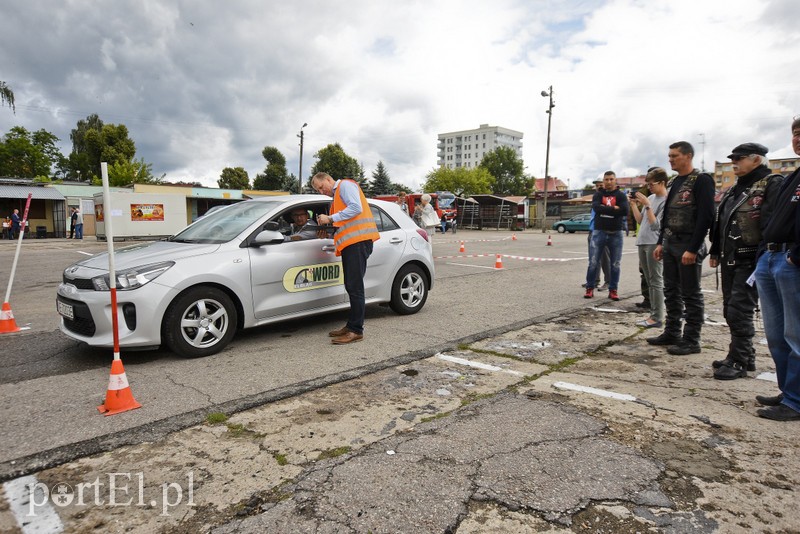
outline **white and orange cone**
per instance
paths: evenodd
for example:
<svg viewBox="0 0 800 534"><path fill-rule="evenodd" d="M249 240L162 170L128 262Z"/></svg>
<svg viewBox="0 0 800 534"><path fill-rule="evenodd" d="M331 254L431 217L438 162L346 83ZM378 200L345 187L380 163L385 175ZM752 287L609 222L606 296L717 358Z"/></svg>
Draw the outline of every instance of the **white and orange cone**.
<svg viewBox="0 0 800 534"><path fill-rule="evenodd" d="M513 235L512 233L512 241L516 241L517 239L515 232Z"/></svg>
<svg viewBox="0 0 800 534"><path fill-rule="evenodd" d="M15 320L9 302L4 302L2 306L2 311L0 311L0 333L8 333L17 332L21 330L17 325Z"/></svg>
<svg viewBox="0 0 800 534"><path fill-rule="evenodd" d="M495 269L503 269L502 261L502 257L500 254L496 254L496 258Z"/></svg>
<svg viewBox="0 0 800 534"><path fill-rule="evenodd" d="M107 416L142 407L134 398L127 379L121 359L113 359L109 383L104 404L97 407L100 412Z"/></svg>
<svg viewBox="0 0 800 534"><path fill-rule="evenodd" d="M550 234L548 234L548 238L546 244L546 246L552 246L552 238Z"/></svg>
<svg viewBox="0 0 800 534"><path fill-rule="evenodd" d="M460 253L464 253L465 251L465 246L464 241L461 241L460 243L460 247L459 251Z"/></svg>

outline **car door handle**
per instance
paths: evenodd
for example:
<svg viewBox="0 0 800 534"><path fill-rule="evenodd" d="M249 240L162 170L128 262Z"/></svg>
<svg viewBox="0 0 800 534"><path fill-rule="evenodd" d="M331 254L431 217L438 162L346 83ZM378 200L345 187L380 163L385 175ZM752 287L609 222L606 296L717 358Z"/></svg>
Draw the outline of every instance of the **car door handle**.
<svg viewBox="0 0 800 534"><path fill-rule="evenodd" d="M331 245L326 245L322 247L322 250L326 252L335 252L335 246Z"/></svg>
<svg viewBox="0 0 800 534"><path fill-rule="evenodd" d="M395 237L390 240L391 245L392 244L396 244L403 243L404 241L403 239L396 237Z"/></svg>

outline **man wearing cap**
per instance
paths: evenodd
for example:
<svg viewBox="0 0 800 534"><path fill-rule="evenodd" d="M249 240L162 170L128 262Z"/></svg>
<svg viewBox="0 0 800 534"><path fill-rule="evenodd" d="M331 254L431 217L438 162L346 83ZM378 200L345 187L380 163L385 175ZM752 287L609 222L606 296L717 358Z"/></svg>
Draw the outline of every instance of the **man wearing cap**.
<svg viewBox="0 0 800 534"><path fill-rule="evenodd" d="M647 342L652 345L667 345L669 354L686 355L700 352L700 335L704 317L704 302L700 287L701 267L705 252L705 239L714 217L714 182L711 176L693 167L694 150L690 142L680 141L670 145L668 157L671 168L679 174L673 181L666 198L662 220L662 231L653 254L656 260L663 260L664 291L666 310L666 323L664 332L660 336L648 338ZM682 317L685 308L685 325L682 329Z"/></svg>
<svg viewBox="0 0 800 534"><path fill-rule="evenodd" d="M755 274L756 282L763 312L764 328L770 352L775 363L778 386L781 392L776 396L756 396L756 401L767 407L757 411L758 416L778 421L800 421L800 307L797 300L800 293L800 201L800 168L786 178L779 192L769 221L763 232ZM800 156L800 115L792 122L792 145L795 153Z"/></svg>
<svg viewBox="0 0 800 534"><path fill-rule="evenodd" d="M748 376L746 371L755 371L755 351L753 345L754 327L753 318L758 299L757 290L749 279L755 269L756 254L762 233L770 216L783 180L783 175L770 173L767 157L768 148L758 143L746 143L736 146L729 156L737 182L725 192L718 207L710 235L709 265L713 268L720 267L722 276L723 314L730 329L731 339L726 359L712 362L715 380L731 380Z"/></svg>

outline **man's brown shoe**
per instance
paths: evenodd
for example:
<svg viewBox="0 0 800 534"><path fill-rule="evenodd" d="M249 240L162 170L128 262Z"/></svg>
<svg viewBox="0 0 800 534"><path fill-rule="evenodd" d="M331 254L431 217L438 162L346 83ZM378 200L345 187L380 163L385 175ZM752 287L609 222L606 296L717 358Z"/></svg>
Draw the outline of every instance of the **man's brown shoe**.
<svg viewBox="0 0 800 534"><path fill-rule="evenodd" d="M346 326L339 329L331 331L328 333L329 337L339 337L343 336L349 332L351 331L349 330Z"/></svg>
<svg viewBox="0 0 800 534"><path fill-rule="evenodd" d="M361 334L358 334L348 330L347 333L339 337L335 337L331 342L333 344L346 344L354 342L361 341L365 337Z"/></svg>

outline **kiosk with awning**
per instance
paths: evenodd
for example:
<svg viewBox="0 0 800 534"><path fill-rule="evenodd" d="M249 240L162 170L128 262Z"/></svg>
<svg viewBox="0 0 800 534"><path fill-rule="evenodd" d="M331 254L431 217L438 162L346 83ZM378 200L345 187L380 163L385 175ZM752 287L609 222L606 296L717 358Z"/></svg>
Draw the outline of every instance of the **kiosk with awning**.
<svg viewBox="0 0 800 534"><path fill-rule="evenodd" d="M66 237L66 216L65 197L58 191L49 187L40 186L0 184L0 217L9 217L14 209L18 209L22 215L28 195L33 195L28 215L28 222L26 228L26 235L32 237Z"/></svg>

